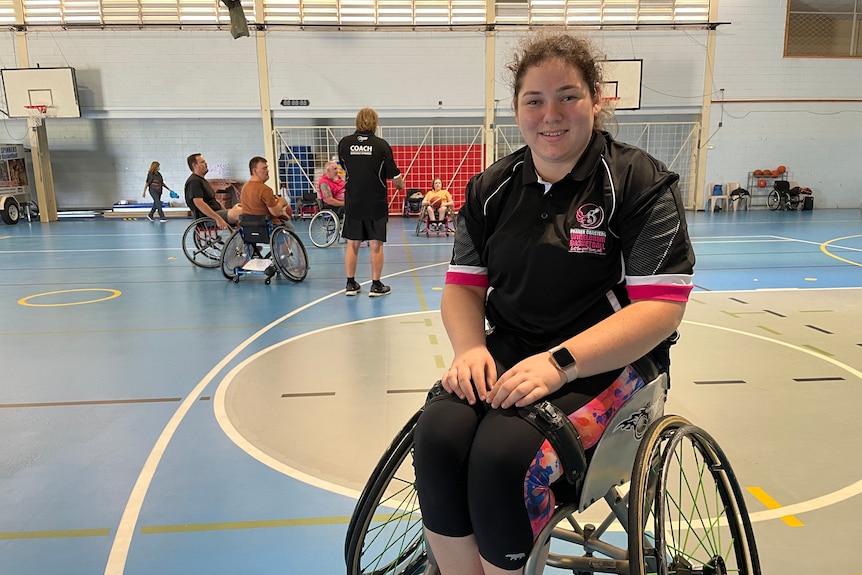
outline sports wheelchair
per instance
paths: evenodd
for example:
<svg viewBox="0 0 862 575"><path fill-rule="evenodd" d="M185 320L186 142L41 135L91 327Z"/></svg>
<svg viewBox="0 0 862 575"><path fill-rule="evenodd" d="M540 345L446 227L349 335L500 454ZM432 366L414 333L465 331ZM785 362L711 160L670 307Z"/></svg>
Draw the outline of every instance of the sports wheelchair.
<svg viewBox="0 0 862 575"><path fill-rule="evenodd" d="M783 180L778 180L773 183L773 190L768 193L767 200L767 205L771 211L782 209L783 211L800 209L803 205L805 197L812 192L808 189L803 189L796 186L791 188L791 182Z"/></svg>
<svg viewBox="0 0 862 575"><path fill-rule="evenodd" d="M309 224L308 232L312 244L319 248L325 248L330 246L342 238L343 219L343 211L324 206L313 216Z"/></svg>
<svg viewBox="0 0 862 575"><path fill-rule="evenodd" d="M423 206L421 214L416 226L415 235L420 236L423 232L426 237L430 237L430 233L449 235L455 232L452 223L454 220L454 213L451 206L447 207L445 217L441 220L433 218L429 212L433 212L433 208L429 206Z"/></svg>
<svg viewBox="0 0 862 575"><path fill-rule="evenodd" d="M182 242L183 251L188 260L199 267L208 268L215 268L220 266L222 251L232 230L228 229L223 230L219 229L215 221L208 217L201 217L192 222L183 233Z"/></svg>
<svg viewBox="0 0 862 575"><path fill-rule="evenodd" d="M272 224L268 216L253 216L245 214L241 216L239 228L231 233L222 252L220 261L223 275L237 283L242 275L255 274L262 274L266 276L265 284L270 285L272 276L279 274L294 282L300 282L305 279L309 267L306 249L297 235L282 224L276 225ZM264 256L260 251L259 244L269 244L270 252Z"/></svg>
<svg viewBox="0 0 862 575"><path fill-rule="evenodd" d="M538 535L524 569L525 575L540 575L545 564L577 574L608 573L623 575L760 575L761 571L753 533L744 498L726 455L709 434L680 416L662 415L669 382L667 373L660 373L631 397L610 420L589 461L569 419L549 402L539 402L520 415L539 421L558 454L566 476L576 495L560 503L548 525ZM348 575L440 575L425 541L413 472L413 434L421 409L403 427L376 466L357 503L348 528L344 549ZM598 525L581 523L588 513L600 520ZM572 432L558 433L568 425Z"/></svg>

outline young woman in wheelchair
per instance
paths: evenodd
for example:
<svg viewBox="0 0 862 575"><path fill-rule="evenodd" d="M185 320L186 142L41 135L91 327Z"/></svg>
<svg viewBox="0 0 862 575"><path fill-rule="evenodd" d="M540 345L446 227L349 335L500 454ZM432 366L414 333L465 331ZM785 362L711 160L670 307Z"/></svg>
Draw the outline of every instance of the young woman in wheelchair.
<svg viewBox="0 0 862 575"><path fill-rule="evenodd" d="M518 415L517 409L547 399L571 419L589 453L618 407L645 382L630 365L671 336L681 322L692 283L694 260L675 174L639 148L616 142L602 127L601 68L588 43L565 33L527 40L511 64L514 110L526 147L495 163L468 183L465 203L457 217L454 249L441 302L442 317L454 351L454 360L441 379L445 393L427 404L417 424L414 438L416 483L427 540L442 575L484 575L521 572L536 536L554 512L554 489L561 475L558 459L540 432Z"/></svg>
<svg viewBox="0 0 862 575"><path fill-rule="evenodd" d="M424 197L422 203L422 208L427 219L429 228L433 231L446 231L447 221L447 212L454 209L454 201L449 191L444 189L442 179L435 177L432 183L432 188Z"/></svg>

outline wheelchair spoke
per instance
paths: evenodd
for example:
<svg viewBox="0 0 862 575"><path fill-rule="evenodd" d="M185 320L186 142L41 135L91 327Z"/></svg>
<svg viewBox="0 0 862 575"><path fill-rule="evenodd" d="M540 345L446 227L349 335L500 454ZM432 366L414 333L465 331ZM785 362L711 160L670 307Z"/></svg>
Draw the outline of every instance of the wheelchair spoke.
<svg viewBox="0 0 862 575"><path fill-rule="evenodd" d="M656 466L656 457L650 457L650 469L646 475L648 484L641 499L645 515L637 520L644 528L642 550L633 556L641 567L639 573L713 575L726 574L759 575L759 569L753 537L740 492L724 455L705 432L691 425L684 426L674 422L674 427L651 439L653 454L660 454L660 464Z"/></svg>

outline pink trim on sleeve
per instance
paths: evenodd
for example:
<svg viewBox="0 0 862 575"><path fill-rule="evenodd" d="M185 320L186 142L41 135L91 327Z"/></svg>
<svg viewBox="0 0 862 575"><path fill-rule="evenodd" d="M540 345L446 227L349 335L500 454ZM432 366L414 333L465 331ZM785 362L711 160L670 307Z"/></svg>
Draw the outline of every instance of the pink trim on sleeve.
<svg viewBox="0 0 862 575"><path fill-rule="evenodd" d="M486 274L479 274L451 271L447 271L445 283L449 284L463 285L486 288L489 287L488 278Z"/></svg>
<svg viewBox="0 0 862 575"><path fill-rule="evenodd" d="M651 285L627 285L627 292L631 300L662 300L684 302L688 301L689 295L693 288L693 285L666 284L653 284Z"/></svg>

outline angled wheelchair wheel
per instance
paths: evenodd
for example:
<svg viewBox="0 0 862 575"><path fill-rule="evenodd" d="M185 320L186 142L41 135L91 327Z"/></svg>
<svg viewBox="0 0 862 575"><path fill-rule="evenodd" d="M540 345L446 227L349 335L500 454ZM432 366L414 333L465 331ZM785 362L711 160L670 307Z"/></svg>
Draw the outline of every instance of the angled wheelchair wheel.
<svg viewBox="0 0 862 575"><path fill-rule="evenodd" d="M776 190L772 190L767 197L767 205L770 210L777 210L781 205L781 198L779 192Z"/></svg>
<svg viewBox="0 0 862 575"><path fill-rule="evenodd" d="M182 242L183 251L188 260L198 266L206 268L214 268L219 267L221 260L221 252L231 232L230 230L220 230L213 219L205 217L194 220L184 231Z"/></svg>
<svg viewBox="0 0 862 575"><path fill-rule="evenodd" d="M742 492L725 454L709 434L678 416L666 416L653 424L645 433L635 462L629 496L629 558L631 575L691 573L701 575L760 575L761 571L752 528Z"/></svg>
<svg viewBox="0 0 862 575"><path fill-rule="evenodd" d="M239 277L236 270L243 267L249 261L249 254L241 234L238 229L230 234L222 251L220 260L222 272L225 277L236 281Z"/></svg>
<svg viewBox="0 0 862 575"><path fill-rule="evenodd" d="M345 558L349 575L439 575L436 567L429 562L413 472L413 438L415 426L421 411L418 411L397 435L378 463L359 499L349 524L345 544Z"/></svg>
<svg viewBox="0 0 862 575"><path fill-rule="evenodd" d="M325 248L330 246L337 241L339 234L339 220L336 214L330 210L322 210L315 214L312 218L309 224L309 236L312 244L319 248Z"/></svg>
<svg viewBox="0 0 862 575"><path fill-rule="evenodd" d="M288 279L294 282L302 282L307 275L309 266L307 253L303 244L296 234L279 225L272 231L270 243L272 260L278 271Z"/></svg>

